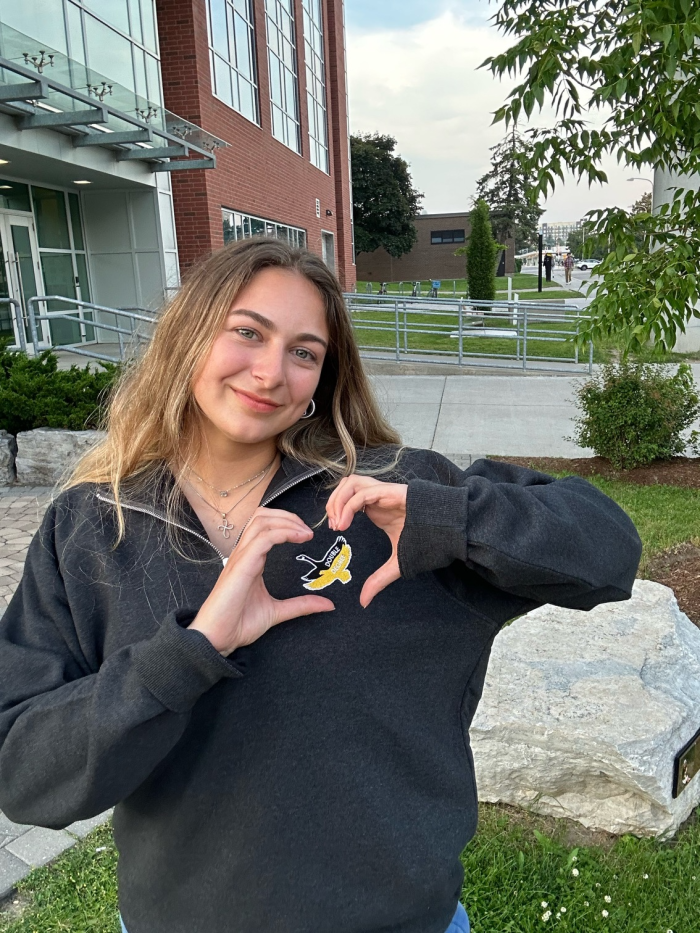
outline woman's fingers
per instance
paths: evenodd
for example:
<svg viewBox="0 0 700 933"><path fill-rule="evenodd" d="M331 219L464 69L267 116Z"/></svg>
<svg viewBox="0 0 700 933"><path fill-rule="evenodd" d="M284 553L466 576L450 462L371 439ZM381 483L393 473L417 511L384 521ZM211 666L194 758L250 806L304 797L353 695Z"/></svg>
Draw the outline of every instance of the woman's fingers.
<svg viewBox="0 0 700 933"><path fill-rule="evenodd" d="M305 595L275 602L275 617L274 624L313 614L333 611L335 607L331 600L323 597L311 595Z"/></svg>
<svg viewBox="0 0 700 933"><path fill-rule="evenodd" d="M400 574L397 557L393 556L368 578L365 582L360 595L360 603L364 609L369 605L376 595L392 583L400 578Z"/></svg>
<svg viewBox="0 0 700 933"><path fill-rule="evenodd" d="M328 499L327 511L330 527L335 530L343 530L350 526L353 515L368 505L376 505L383 509L405 508L406 494L407 487L403 484L386 483L372 478L353 475L343 479Z"/></svg>

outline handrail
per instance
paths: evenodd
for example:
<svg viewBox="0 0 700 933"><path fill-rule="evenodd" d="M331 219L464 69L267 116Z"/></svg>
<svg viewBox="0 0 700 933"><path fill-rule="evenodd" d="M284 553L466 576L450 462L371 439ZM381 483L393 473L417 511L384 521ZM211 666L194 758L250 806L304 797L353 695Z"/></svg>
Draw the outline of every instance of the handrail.
<svg viewBox="0 0 700 933"><path fill-rule="evenodd" d="M9 304L11 308L14 308L14 321L19 343L18 349L26 353L27 348L26 339L24 331L24 324L20 302L14 298L6 297L0 297L0 303ZM11 345L8 349L16 349L18 345ZM11 317L13 316L11 309Z"/></svg>
<svg viewBox="0 0 700 933"><path fill-rule="evenodd" d="M119 360L105 354L94 353L74 344L53 345L52 349L66 351L112 362L118 362L126 357L123 336L140 342L150 339L133 328L122 327L95 320L86 319L83 315L83 311L97 311L125 318L133 323L142 322L152 325L158 321L154 311L151 317L146 309L138 309L146 314L123 309L115 308L60 295L42 295L31 298L27 303L27 308L34 355L38 354L40 346L38 321L64 320L97 330L104 330L118 335L120 355ZM45 304L50 301L59 301L74 307L75 311L45 311L39 314L36 305Z"/></svg>

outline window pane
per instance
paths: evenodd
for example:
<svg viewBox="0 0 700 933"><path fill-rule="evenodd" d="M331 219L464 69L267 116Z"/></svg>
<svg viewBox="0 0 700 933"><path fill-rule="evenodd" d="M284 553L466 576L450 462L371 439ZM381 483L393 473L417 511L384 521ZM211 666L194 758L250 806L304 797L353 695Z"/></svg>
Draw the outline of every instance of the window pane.
<svg viewBox="0 0 700 933"><path fill-rule="evenodd" d="M39 246L43 248L60 249L70 249L70 241L64 196L64 192L46 188L32 187L32 193L38 234Z"/></svg>
<svg viewBox="0 0 700 933"><path fill-rule="evenodd" d="M91 302L86 259L85 255L81 253L77 253L75 256L82 301Z"/></svg>
<svg viewBox="0 0 700 933"><path fill-rule="evenodd" d="M92 8L102 19L121 30L121 31L129 35L129 24L127 6L127 0L83 0L83 5Z"/></svg>
<svg viewBox="0 0 700 933"><path fill-rule="evenodd" d="M73 60L78 62L84 65L86 61L85 55L81 16L80 10L70 2L66 5L67 13L67 25L70 44L69 57Z"/></svg>
<svg viewBox="0 0 700 933"><path fill-rule="evenodd" d="M266 229L266 225L264 221L254 218L250 218L250 236L261 236L265 235Z"/></svg>
<svg viewBox="0 0 700 933"><path fill-rule="evenodd" d="M226 211L222 211L223 223L223 228L224 244L228 243L236 239L236 233L234 223L234 215L231 213Z"/></svg>
<svg viewBox="0 0 700 933"><path fill-rule="evenodd" d="M130 25L130 35L139 42L143 42L140 11L139 0L128 0Z"/></svg>
<svg viewBox="0 0 700 933"><path fill-rule="evenodd" d="M74 246L75 250L83 250L84 246L81 221L80 206L78 195L74 193L69 193L68 196L71 218L71 222Z"/></svg>
<svg viewBox="0 0 700 933"><path fill-rule="evenodd" d="M35 46L36 50L45 47L66 54L67 49L62 4L54 2L48 3L44 0L3 0L1 22L40 43Z"/></svg>
<svg viewBox="0 0 700 933"><path fill-rule="evenodd" d="M162 95L160 81L160 74L159 63L157 59L147 53L145 59L148 84L148 100L162 106Z"/></svg>
<svg viewBox="0 0 700 933"><path fill-rule="evenodd" d="M209 0L211 31L211 43L214 49L226 60L230 60L228 36L227 13L225 0Z"/></svg>
<svg viewBox="0 0 700 933"><path fill-rule="evenodd" d="M236 48L236 64L239 72L248 79L252 79L252 71L250 59L250 51L248 43L248 27L244 20L237 14L234 14L234 21Z"/></svg>
<svg viewBox="0 0 700 933"><path fill-rule="evenodd" d="M230 106L232 105L231 78L231 71L228 65L218 56L214 56L215 68L216 92L217 96Z"/></svg>
<svg viewBox="0 0 700 933"><path fill-rule="evenodd" d="M156 17L154 4L154 0L141 0L141 11L144 37L143 44L157 54L158 50L156 31Z"/></svg>
<svg viewBox="0 0 700 933"><path fill-rule="evenodd" d="M149 95L146 80L146 74L145 53L140 49L134 46L133 50L134 64L134 87L136 94L145 99L149 98Z"/></svg>
<svg viewBox="0 0 700 933"><path fill-rule="evenodd" d="M130 42L86 13L85 18L86 34L90 66L131 90L135 90L135 86Z"/></svg>
<svg viewBox="0 0 700 933"><path fill-rule="evenodd" d="M77 298L71 254L41 254L41 262L46 294L55 294L70 298ZM80 325L67 320L59 319L50 322L52 341L57 344L81 343ZM66 313L71 309L61 301L47 302L48 311L60 311Z"/></svg>
<svg viewBox="0 0 700 933"><path fill-rule="evenodd" d="M29 195L29 185L21 184L17 182L0 179L0 207L11 210L27 211L31 211L31 205Z"/></svg>

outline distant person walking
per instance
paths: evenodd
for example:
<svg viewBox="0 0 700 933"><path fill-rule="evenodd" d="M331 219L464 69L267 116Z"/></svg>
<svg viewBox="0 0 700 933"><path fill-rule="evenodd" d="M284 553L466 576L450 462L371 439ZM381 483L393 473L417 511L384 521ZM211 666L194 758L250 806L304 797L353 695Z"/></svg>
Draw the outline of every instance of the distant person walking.
<svg viewBox="0 0 700 933"><path fill-rule="evenodd" d="M547 253L544 258L543 262L545 270L546 281L550 282L552 281L552 277L553 257L551 253Z"/></svg>
<svg viewBox="0 0 700 933"><path fill-rule="evenodd" d="M563 263L565 274L565 283L567 284L571 283L572 279L572 271L574 267L574 259L572 253L568 253L564 258Z"/></svg>

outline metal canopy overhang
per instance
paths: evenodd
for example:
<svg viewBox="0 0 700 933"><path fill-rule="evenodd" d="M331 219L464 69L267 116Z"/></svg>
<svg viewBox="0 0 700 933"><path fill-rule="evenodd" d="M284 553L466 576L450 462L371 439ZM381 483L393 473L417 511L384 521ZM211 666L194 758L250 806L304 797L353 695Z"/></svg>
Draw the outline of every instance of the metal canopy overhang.
<svg viewBox="0 0 700 933"><path fill-rule="evenodd" d="M0 83L0 111L14 116L20 130L51 129L71 136L75 147L97 146L114 151L116 161L136 160L149 162L152 172L174 171L216 168L216 158L212 150L195 144L133 115L124 113L105 103L51 79L45 75L37 76L31 70L0 56L0 68L26 79L26 83ZM61 110L40 102L48 100L50 90L69 99L76 105L76 110ZM212 136L216 149L229 144ZM118 123L119 129L115 131L109 129L110 117ZM133 130L124 130L124 124L132 126ZM189 158L190 153L195 154L200 158Z"/></svg>

